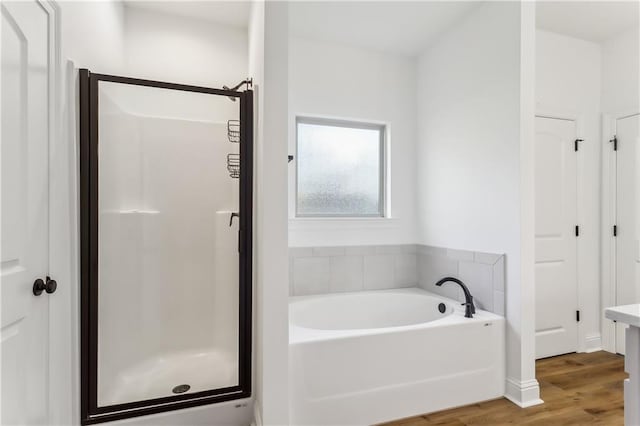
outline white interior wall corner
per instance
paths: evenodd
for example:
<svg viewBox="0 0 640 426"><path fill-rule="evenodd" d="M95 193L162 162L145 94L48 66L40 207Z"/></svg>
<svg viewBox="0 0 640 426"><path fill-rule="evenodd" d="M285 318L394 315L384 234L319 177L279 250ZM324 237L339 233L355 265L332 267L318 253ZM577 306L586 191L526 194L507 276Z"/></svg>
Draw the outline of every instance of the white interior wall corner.
<svg viewBox="0 0 640 426"><path fill-rule="evenodd" d="M256 1L252 3L248 31L248 68L249 76L253 78L254 98L254 192L254 209L253 222L254 236L258 236L258 220L261 212L260 205L262 190L262 182L258 178L261 173L263 129L262 122L262 116L264 103L261 91L264 79L264 1ZM255 272L253 278L253 325L254 332L253 339L254 351L252 375L255 401L254 408L254 423L258 426L262 426L262 406L263 382L262 378L263 364L263 330L259 323L263 310L263 301L262 292L259 291L261 282L258 278L258 264L260 255L257 243L253 247L253 268Z"/></svg>
<svg viewBox="0 0 640 426"><path fill-rule="evenodd" d="M640 25L605 41L602 45L602 113L614 114L636 112L640 109Z"/></svg>
<svg viewBox="0 0 640 426"><path fill-rule="evenodd" d="M510 2L489 2L480 6L440 38L421 55L419 65L419 144L416 156L418 166L418 214L422 244L483 251L506 253L507 324L507 377L514 383L525 383L513 398L523 405L539 403L539 391L535 384L533 254L533 143L535 40L535 5Z"/></svg>
<svg viewBox="0 0 640 426"><path fill-rule="evenodd" d="M535 67L536 53L535 2L522 2L520 6L520 146L520 226L521 230L520 241L521 246L520 273L520 305L521 313L520 336L521 360L520 383L527 383L527 391L519 394L520 399L514 402L522 406L529 406L541 403L538 384L535 374L535 253L535 98Z"/></svg>
<svg viewBox="0 0 640 426"><path fill-rule="evenodd" d="M257 317L259 386L257 390L259 409L263 425L284 425L289 423L288 354L288 302L289 286L288 282L287 163L287 136L288 96L281 96L288 91L288 4L284 2L264 2L264 72L262 85L258 87L259 104L261 108L258 131L259 137L256 144L257 178L257 211L255 236L257 256Z"/></svg>
<svg viewBox="0 0 640 426"><path fill-rule="evenodd" d="M114 74L118 75L123 73L125 61L124 50L125 45L124 38L124 7L122 2L114 0L90 2L64 0L57 2L61 15L61 43L63 60L73 60L77 68L88 68L96 72ZM86 34L91 34L91 39L87 38Z"/></svg>

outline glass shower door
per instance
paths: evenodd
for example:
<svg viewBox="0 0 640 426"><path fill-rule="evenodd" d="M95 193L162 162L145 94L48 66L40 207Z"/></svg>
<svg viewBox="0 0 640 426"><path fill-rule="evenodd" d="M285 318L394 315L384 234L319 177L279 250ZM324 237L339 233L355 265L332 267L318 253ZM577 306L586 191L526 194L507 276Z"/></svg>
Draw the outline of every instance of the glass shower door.
<svg viewBox="0 0 640 426"><path fill-rule="evenodd" d="M83 128L81 152L82 207L83 421L91 423L249 396L250 392L251 180L252 92L213 89L95 74L82 71Z"/></svg>

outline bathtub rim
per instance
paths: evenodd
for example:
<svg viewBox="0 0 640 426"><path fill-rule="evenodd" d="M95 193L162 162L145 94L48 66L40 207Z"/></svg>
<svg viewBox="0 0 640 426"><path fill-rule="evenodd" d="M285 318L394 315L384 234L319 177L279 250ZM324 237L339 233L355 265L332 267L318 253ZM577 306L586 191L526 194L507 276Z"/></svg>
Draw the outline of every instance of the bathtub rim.
<svg viewBox="0 0 640 426"><path fill-rule="evenodd" d="M469 324L485 323L487 325L495 323L502 323L506 321L504 316L478 309L472 318L464 318L465 310L461 302L417 287L391 289L333 293L289 297L289 346L293 345L324 341L329 341L348 338L379 335L439 327L454 327ZM453 306L454 312L441 318L431 321L414 324L376 328L345 329L329 330L308 328L297 325L292 322L291 310L293 305L297 302L322 298L351 295L377 294L394 293L430 296L447 304Z"/></svg>

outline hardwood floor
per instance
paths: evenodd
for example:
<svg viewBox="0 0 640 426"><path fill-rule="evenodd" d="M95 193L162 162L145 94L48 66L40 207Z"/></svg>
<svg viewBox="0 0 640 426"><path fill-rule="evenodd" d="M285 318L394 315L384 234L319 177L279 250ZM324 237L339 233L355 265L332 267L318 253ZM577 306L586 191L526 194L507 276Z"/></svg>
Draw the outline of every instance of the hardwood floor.
<svg viewBox="0 0 640 426"><path fill-rule="evenodd" d="M606 352L596 352L588 354L571 354L540 360L536 363L537 377L541 387L541 396L545 403L540 405L524 409L518 407L504 398L449 410L387 423L386 426L421 426L438 425L442 426L503 425L608 425L612 426L623 425L623 381L627 376L624 370L624 357Z"/></svg>

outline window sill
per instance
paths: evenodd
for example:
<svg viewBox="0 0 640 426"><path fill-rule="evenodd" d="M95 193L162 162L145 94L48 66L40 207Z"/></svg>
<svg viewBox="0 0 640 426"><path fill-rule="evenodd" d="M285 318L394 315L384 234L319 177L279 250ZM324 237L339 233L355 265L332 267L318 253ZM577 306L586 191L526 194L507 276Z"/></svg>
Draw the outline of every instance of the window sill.
<svg viewBox="0 0 640 426"><path fill-rule="evenodd" d="M307 230L312 229L356 229L379 228L392 228L398 226L398 219L386 217L335 217L297 217L289 219L289 229L294 230L303 229Z"/></svg>

